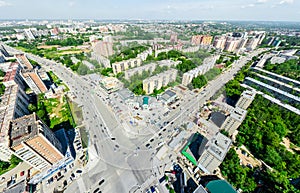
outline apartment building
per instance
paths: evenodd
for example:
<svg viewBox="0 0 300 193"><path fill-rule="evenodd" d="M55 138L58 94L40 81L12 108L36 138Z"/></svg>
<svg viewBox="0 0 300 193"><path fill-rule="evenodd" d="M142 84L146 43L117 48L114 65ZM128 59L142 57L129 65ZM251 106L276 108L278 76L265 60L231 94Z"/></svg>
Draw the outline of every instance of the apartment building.
<svg viewBox="0 0 300 193"><path fill-rule="evenodd" d="M37 69L30 69L26 70L22 70L21 72L21 76L22 76L24 80L27 84L33 91L36 94L44 93L48 90L46 86L40 76Z"/></svg>
<svg viewBox="0 0 300 193"><path fill-rule="evenodd" d="M255 92L248 90L245 91L244 90L240 97L235 106L246 110L250 105L254 99L256 94Z"/></svg>
<svg viewBox="0 0 300 193"><path fill-rule="evenodd" d="M158 63L152 63L145 65L141 66L131 69L125 71L125 79L129 79L135 74L142 74L144 70L145 71L149 71L151 74L154 71L157 66L163 67L165 66L169 68L172 66L174 66L178 65L181 61L163 60L161 61L156 62Z"/></svg>
<svg viewBox="0 0 300 193"><path fill-rule="evenodd" d="M18 62L22 67L24 69L33 69L33 67L31 63L29 61L27 57L23 54L16 54L15 56Z"/></svg>
<svg viewBox="0 0 300 193"><path fill-rule="evenodd" d="M194 45L210 45L212 41L213 37L209 35L194 35L193 37L192 35L191 42Z"/></svg>
<svg viewBox="0 0 300 193"><path fill-rule="evenodd" d="M234 52L238 47L240 43L240 40L242 39L238 38L228 37L225 43L224 50L230 52Z"/></svg>
<svg viewBox="0 0 300 193"><path fill-rule="evenodd" d="M219 55L215 56L213 56L211 57L205 58L202 65L198 67L183 74L182 83L185 86L192 82L193 78L197 77L197 76L205 74L208 71L212 68L213 68L216 61L219 57Z"/></svg>
<svg viewBox="0 0 300 193"><path fill-rule="evenodd" d="M9 127L9 148L20 158L38 170L42 171L47 168L56 163L64 158L64 156L62 153L62 145L59 140L55 136L51 129L39 119L35 113L32 114L24 116L20 118L14 120L10 122Z"/></svg>
<svg viewBox="0 0 300 193"><path fill-rule="evenodd" d="M4 75L3 83L5 87L9 87L15 85L19 85L22 90L23 88L24 90L25 86L24 82L20 74L21 66L17 63L11 63L7 71L6 72L5 77Z"/></svg>
<svg viewBox="0 0 300 193"><path fill-rule="evenodd" d="M113 63L112 65L113 73L115 74L119 74L117 73L123 72L128 69L130 68L134 68L140 66L141 66L142 60L139 58L134 58L136 59L131 59L119 62Z"/></svg>
<svg viewBox="0 0 300 193"><path fill-rule="evenodd" d="M225 46L226 40L226 36L222 35L223 36L215 36L214 40L213 45L215 48L223 50Z"/></svg>
<svg viewBox="0 0 300 193"><path fill-rule="evenodd" d="M29 99L28 97L22 89L17 85L12 85L14 86L7 87L1 99L0 106L0 159L4 161L9 161L11 154L11 152L8 147L8 143L7 139L8 131L9 121L27 114L29 114L29 112L27 108L29 103Z"/></svg>
<svg viewBox="0 0 300 193"><path fill-rule="evenodd" d="M245 118L247 113L247 110L241 109L243 108L236 107L233 112L231 112L229 116L228 116L223 124L222 123L221 130L224 130L228 132L230 136L234 133L241 124Z"/></svg>
<svg viewBox="0 0 300 193"><path fill-rule="evenodd" d="M176 79L177 74L177 70L173 69L171 69L169 70L164 72L148 78L144 80L143 81L143 89L146 93L147 94L151 94L154 90L154 89L158 90L164 86L166 86L170 83L175 81Z"/></svg>
<svg viewBox="0 0 300 193"><path fill-rule="evenodd" d="M93 52L97 54L98 55L105 56L103 57L108 57L114 54L113 48L113 44L112 42L100 41L94 41L96 42L92 43L92 48Z"/></svg>
<svg viewBox="0 0 300 193"><path fill-rule="evenodd" d="M222 162L230 148L231 143L231 139L220 133L217 133L214 137L207 142L207 144L202 144L199 149L199 153L200 157L198 161L198 167L203 171L208 174L212 174Z"/></svg>

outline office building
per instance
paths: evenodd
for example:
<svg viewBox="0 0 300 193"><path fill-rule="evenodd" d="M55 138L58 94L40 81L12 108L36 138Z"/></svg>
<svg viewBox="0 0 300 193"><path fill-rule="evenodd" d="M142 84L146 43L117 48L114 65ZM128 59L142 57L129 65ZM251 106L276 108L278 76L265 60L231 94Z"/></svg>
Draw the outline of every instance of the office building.
<svg viewBox="0 0 300 193"><path fill-rule="evenodd" d="M211 57L209 57L204 59L203 64L194 69L187 72L183 74L182 83L185 86L192 82L193 78L197 77L197 76L205 74L208 71L212 68L213 68L216 61L219 57L219 55Z"/></svg>
<svg viewBox="0 0 300 193"><path fill-rule="evenodd" d="M113 63L112 65L113 73L115 74L119 74L117 73L123 72L128 69L130 68L134 68L140 66L141 66L142 60L139 58L135 58L137 59L131 59L119 62Z"/></svg>
<svg viewBox="0 0 300 193"><path fill-rule="evenodd" d="M227 153L230 148L231 143L231 139L220 133L217 133L216 135L205 144L203 144L200 146L198 154L200 155L200 157L198 161L198 167L203 171L208 174L212 174L222 162L224 159Z"/></svg>
<svg viewBox="0 0 300 193"><path fill-rule="evenodd" d="M28 70L22 70L21 72L21 76L22 76L24 80L27 84L32 90L35 94L45 93L48 90L46 86L40 76L37 69L32 69Z"/></svg>
<svg viewBox="0 0 300 193"><path fill-rule="evenodd" d="M64 158L64 156L62 153L62 146L59 140L55 136L48 126L39 119L35 113L24 116L20 118L14 120L10 122L9 127L9 146L12 151L21 159L29 164L36 169L41 171L51 166Z"/></svg>
<svg viewBox="0 0 300 193"><path fill-rule="evenodd" d="M228 132L230 136L234 133L241 124L245 118L247 113L247 111L241 108L237 107L236 107L233 112L231 112L229 116L228 116L223 124L222 123L221 130L224 130Z"/></svg>
<svg viewBox="0 0 300 193"><path fill-rule="evenodd" d="M177 70L173 69L171 69L169 70L151 77L144 80L143 81L143 89L146 93L147 94L151 94L154 90L154 89L158 90L162 88L163 86L167 86L170 83L175 81L176 79L177 74Z"/></svg>
<svg viewBox="0 0 300 193"><path fill-rule="evenodd" d="M250 105L254 99L255 97L255 92L248 90L245 91L244 90L240 97L235 106L246 110Z"/></svg>
<svg viewBox="0 0 300 193"><path fill-rule="evenodd" d="M26 56L23 54L16 54L15 56L17 60L22 67L22 68L27 69L33 69L33 67Z"/></svg>
<svg viewBox="0 0 300 193"><path fill-rule="evenodd" d="M4 93L2 96L0 104L0 159L4 161L9 161L11 154L11 152L8 147L8 143L7 139L9 122L14 119L20 117L24 115L29 114L29 112L27 108L29 103L29 99L28 97L22 89L17 85L16 85L11 86L6 88Z"/></svg>

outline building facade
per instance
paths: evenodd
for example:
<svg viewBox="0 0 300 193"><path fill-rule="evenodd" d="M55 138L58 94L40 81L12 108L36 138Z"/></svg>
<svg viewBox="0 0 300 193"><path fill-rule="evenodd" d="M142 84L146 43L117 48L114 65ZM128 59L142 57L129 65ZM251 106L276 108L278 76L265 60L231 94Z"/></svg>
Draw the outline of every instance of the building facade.
<svg viewBox="0 0 300 193"><path fill-rule="evenodd" d="M214 67L216 61L219 57L219 55L211 57L209 57L204 59L203 64L200 66L183 74L182 83L185 86L192 82L193 78L197 77L197 76L205 74L208 71L212 68Z"/></svg>
<svg viewBox="0 0 300 193"><path fill-rule="evenodd" d="M143 81L143 89L146 93L147 94L151 94L154 90L154 89L158 90L162 88L163 86L167 86L170 83L175 81L176 79L177 74L177 70L173 69L171 69L169 70L164 72L148 78L144 80Z"/></svg>
<svg viewBox="0 0 300 193"><path fill-rule="evenodd" d="M119 62L113 63L112 65L113 73L115 74L119 74L117 73L123 72L130 68L134 68L140 66L141 66L142 60L139 58L135 58L137 59L131 59Z"/></svg>
<svg viewBox="0 0 300 193"><path fill-rule="evenodd" d="M25 93L18 85L14 85L6 88L4 93L0 104L0 159L4 161L9 161L11 155L11 151L8 147L8 143L7 138L8 132L9 122L14 119L20 117L24 115L29 114L29 112L27 108L29 103L29 99L27 95Z"/></svg>

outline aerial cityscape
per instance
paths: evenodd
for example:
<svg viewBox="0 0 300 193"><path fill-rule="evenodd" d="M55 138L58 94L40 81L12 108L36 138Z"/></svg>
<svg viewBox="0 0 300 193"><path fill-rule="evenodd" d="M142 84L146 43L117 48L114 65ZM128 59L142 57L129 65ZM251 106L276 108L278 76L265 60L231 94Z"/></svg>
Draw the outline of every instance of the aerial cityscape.
<svg viewBox="0 0 300 193"><path fill-rule="evenodd" d="M189 0L141 1L134 0L126 1L40 1L0 0L0 192L9 193L204 193L300 193L300 2L292 0L202 1Z"/></svg>

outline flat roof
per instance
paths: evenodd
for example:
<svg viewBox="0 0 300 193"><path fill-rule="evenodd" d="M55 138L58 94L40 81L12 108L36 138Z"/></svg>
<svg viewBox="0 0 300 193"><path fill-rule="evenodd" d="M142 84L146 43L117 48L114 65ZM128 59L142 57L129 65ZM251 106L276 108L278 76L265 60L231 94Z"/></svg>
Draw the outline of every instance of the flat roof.
<svg viewBox="0 0 300 193"><path fill-rule="evenodd" d="M9 131L10 147L13 147L18 145L22 143L20 142L26 141L32 138L37 135L38 135L39 131L38 130L37 117L35 113L34 114L28 115L14 120L10 122Z"/></svg>
<svg viewBox="0 0 300 193"><path fill-rule="evenodd" d="M237 193L237 192L227 181L223 180L213 180L215 181L210 181L207 185L206 187L209 191L211 193Z"/></svg>
<svg viewBox="0 0 300 193"><path fill-rule="evenodd" d="M143 97L143 104L144 104L148 105L149 103L149 97Z"/></svg>

